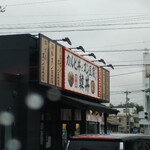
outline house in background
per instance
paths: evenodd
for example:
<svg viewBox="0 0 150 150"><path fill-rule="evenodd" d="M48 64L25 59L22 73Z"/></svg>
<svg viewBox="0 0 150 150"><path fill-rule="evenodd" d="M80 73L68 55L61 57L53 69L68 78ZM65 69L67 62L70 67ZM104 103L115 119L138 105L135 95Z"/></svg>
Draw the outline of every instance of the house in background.
<svg viewBox="0 0 150 150"><path fill-rule="evenodd" d="M129 133L134 133L139 132L139 127L140 129L139 123L139 119L137 111L137 108L129 104L122 106L118 106L114 107L112 107L116 109L120 112L116 115L109 115L108 120L108 122L115 122L115 124L118 124L118 130L117 130L118 132ZM115 131L116 133L116 130Z"/></svg>

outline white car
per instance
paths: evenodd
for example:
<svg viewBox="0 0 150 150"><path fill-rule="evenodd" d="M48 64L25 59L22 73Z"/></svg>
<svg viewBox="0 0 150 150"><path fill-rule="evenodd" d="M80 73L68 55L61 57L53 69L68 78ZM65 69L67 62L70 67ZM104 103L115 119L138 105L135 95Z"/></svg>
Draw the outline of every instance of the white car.
<svg viewBox="0 0 150 150"><path fill-rule="evenodd" d="M86 134L88 135L83 135L75 136L71 137L67 145L66 150L150 150L150 136L148 136L141 134L113 134L109 135L91 134L93 135Z"/></svg>

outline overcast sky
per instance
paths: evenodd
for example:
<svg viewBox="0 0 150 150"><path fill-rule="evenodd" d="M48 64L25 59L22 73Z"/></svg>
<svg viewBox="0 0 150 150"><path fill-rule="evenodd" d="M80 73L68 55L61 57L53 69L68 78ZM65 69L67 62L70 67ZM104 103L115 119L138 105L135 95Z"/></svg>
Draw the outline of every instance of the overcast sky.
<svg viewBox="0 0 150 150"><path fill-rule="evenodd" d="M10 0L0 0L0 5L5 8L6 12L0 13L0 34L30 33L35 34L40 32L52 39L58 39L66 37L69 37L72 42L72 47L82 45L86 51L93 51L97 57L97 59L104 59L107 64L113 64L115 68L114 70L107 68L110 72L111 78L111 103L115 105L125 102L125 91L131 91L129 95L130 100L143 106L142 92L132 92L133 91L144 89L142 81L142 71L143 69L141 65L131 66L133 64L143 64L143 51L128 51L131 50L143 50L146 48L150 49L150 1L148 0ZM125 66L118 67L115 65L130 65L125 67ZM68 47L71 47L64 43L60 43ZM119 52L114 52L115 50L119 50ZM105 51L103 52L97 52L99 51Z"/></svg>

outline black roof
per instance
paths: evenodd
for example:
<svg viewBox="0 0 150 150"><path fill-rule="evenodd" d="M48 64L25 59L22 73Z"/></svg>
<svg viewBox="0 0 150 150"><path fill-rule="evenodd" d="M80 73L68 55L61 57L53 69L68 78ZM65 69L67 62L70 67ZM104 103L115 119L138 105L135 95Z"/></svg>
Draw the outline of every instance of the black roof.
<svg viewBox="0 0 150 150"><path fill-rule="evenodd" d="M70 96L64 95L62 95L63 99L62 102L64 102L70 104L74 106L76 106L80 108L87 107L85 108L92 109L99 112L103 112L107 114L117 114L119 111L116 109L110 108L100 103L97 103L88 101L85 99L78 98Z"/></svg>

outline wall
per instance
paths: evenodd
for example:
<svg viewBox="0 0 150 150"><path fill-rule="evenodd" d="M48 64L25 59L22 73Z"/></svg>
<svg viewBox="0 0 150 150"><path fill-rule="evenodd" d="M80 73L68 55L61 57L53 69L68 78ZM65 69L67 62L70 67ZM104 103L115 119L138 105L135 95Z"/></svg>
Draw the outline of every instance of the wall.
<svg viewBox="0 0 150 150"><path fill-rule="evenodd" d="M30 34L26 34L24 35L16 35L0 36L0 75L1 79L0 90L0 111L7 110L11 111L14 115L15 119L11 133L13 138L19 139L20 143L21 141L22 150L38 150L39 146L39 133L38 135L39 130L38 125L39 127L39 117L40 117L38 113L32 113L32 116L30 111L26 106L25 102L25 98L30 89L29 81L31 76L30 75L30 67L31 65L35 65L35 61L37 63L33 57L35 54L38 56L37 48L36 39L32 38ZM10 78L6 79L5 79L1 77L3 73L7 73L11 76L17 76L19 80L18 81L10 81ZM32 129L36 130L36 132L32 132L31 133ZM33 118L38 118L33 121Z"/></svg>

